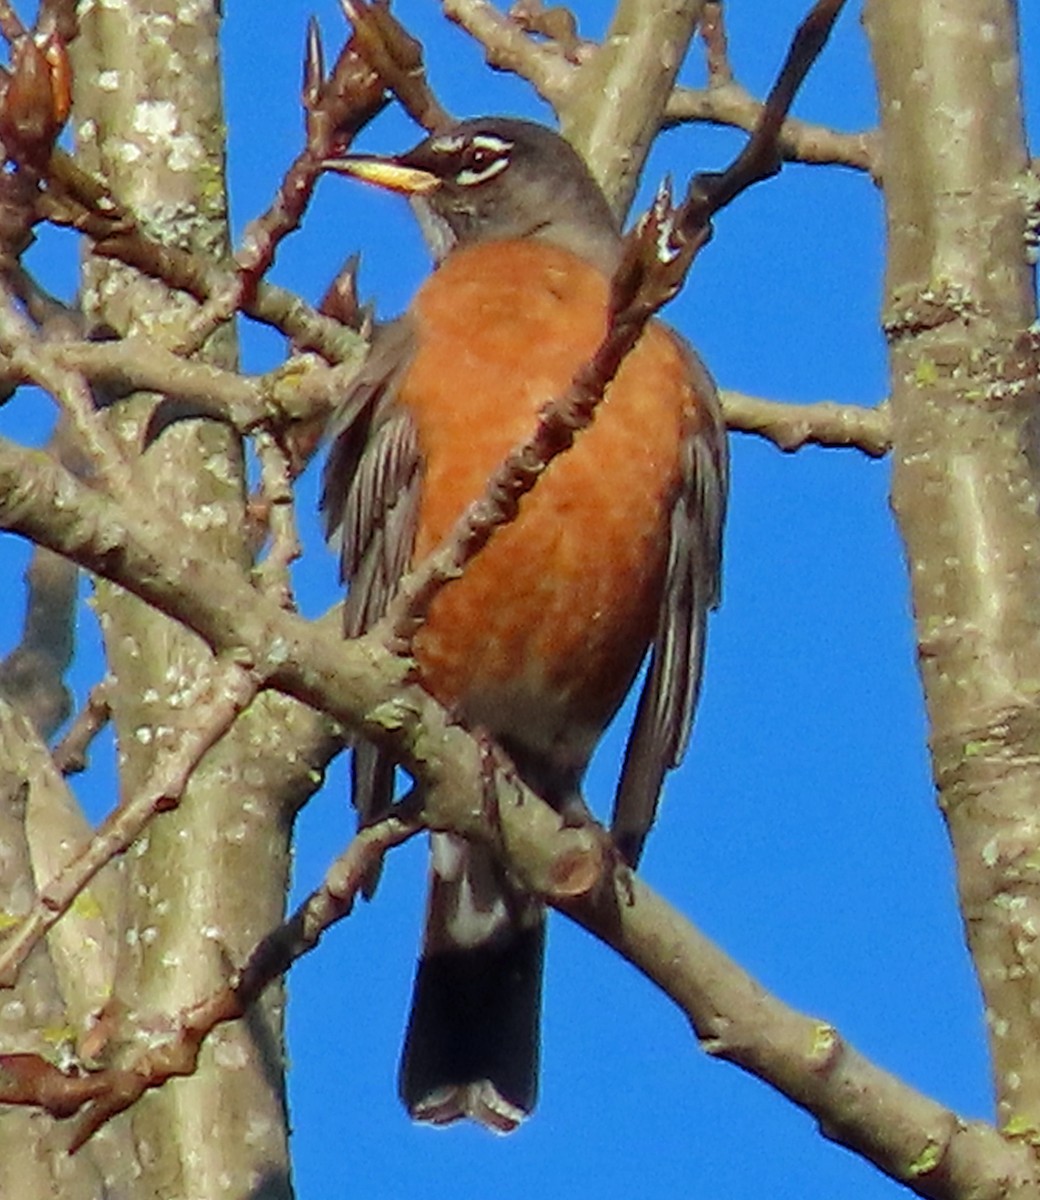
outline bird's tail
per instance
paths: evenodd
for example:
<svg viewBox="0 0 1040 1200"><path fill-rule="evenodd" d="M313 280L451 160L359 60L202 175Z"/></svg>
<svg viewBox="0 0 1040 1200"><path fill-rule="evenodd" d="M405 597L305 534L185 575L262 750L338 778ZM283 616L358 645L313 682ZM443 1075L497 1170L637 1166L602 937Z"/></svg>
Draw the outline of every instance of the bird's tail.
<svg viewBox="0 0 1040 1200"><path fill-rule="evenodd" d="M414 1119L443 1125L466 1116L497 1132L511 1132L534 1107L538 1088L541 996L545 929L544 907L510 888L490 854L449 834L432 835L432 877L423 952L418 967L399 1077L401 1099Z"/></svg>

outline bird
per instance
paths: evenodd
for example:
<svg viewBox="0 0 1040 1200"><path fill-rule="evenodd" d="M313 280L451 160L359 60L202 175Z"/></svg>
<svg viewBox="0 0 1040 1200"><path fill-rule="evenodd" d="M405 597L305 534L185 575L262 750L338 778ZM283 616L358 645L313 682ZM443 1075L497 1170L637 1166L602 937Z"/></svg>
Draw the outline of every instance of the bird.
<svg viewBox="0 0 1040 1200"><path fill-rule="evenodd" d="M591 754L646 662L646 672L615 800L611 831L619 860L635 868L656 812L663 778L684 753L701 682L707 614L718 602L728 470L727 441L715 385L699 358L675 332L655 319L623 363L586 430L550 464L509 523L435 597L412 645L421 683L451 714L504 749L521 779L571 821L589 820L580 788ZM533 432L541 409L561 394L595 350L607 327L610 282L623 248L619 222L583 160L562 136L539 124L507 117L481 117L438 130L397 156L350 154L325 162L327 168L409 197L435 262L403 316L378 328L365 363L333 418L321 500L325 526L346 583L344 634L359 636L383 615L402 577L440 544L510 450ZM544 905L512 884L490 850L448 833L433 833L425 931L398 1075L398 1093L413 1119L440 1125L467 1117L495 1132L510 1133L535 1108L539 1080L541 992L546 920ZM361 823L376 817L392 803L395 762L386 752L360 741L352 754L353 798Z"/></svg>

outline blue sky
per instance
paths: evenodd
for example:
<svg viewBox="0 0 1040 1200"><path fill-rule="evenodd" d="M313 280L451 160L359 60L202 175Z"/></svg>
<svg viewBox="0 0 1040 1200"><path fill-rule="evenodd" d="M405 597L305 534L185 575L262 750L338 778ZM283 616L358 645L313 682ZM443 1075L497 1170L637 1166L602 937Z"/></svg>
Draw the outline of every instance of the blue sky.
<svg viewBox="0 0 1040 1200"><path fill-rule="evenodd" d="M781 998L835 1024L859 1050L967 1116L990 1116L988 1073L978 995L963 946L949 854L931 789L903 563L887 503L888 467L846 450L782 454L768 444L736 436L722 608L712 622L704 696L687 761L670 782L643 869L648 880ZM560 918L552 923L545 1005L542 1096L536 1116L509 1140L467 1128L436 1131L411 1126L395 1100L394 1075L420 927L425 863L417 843L395 853L376 899L335 930L291 977L291 1096L297 1186L303 1200L358 1193L394 1200L449 1191L457 1200L565 1195L603 1200L688 1194L720 1200L757 1196L878 1200L906 1193L815 1133L812 1121L762 1084L700 1054L683 1018L635 971ZM880 197L867 178L848 170L790 167L720 217L716 237L666 317L697 345L721 386L801 402L823 398L872 405L886 393L884 349L877 322L882 297L883 217ZM284 0L277 6L228 5L225 51L232 201L236 231L267 203L300 142L299 67L306 17L318 13L332 54L344 24L333 0ZM363 249L362 285L386 316L400 311L427 269L425 251L403 203L333 177L324 181L304 230L284 246L272 278L316 299L347 253ZM398 0L394 8L426 42L432 80L446 105L461 116L487 111L549 117L525 84L486 72L480 51L425 2ZM795 108L798 115L849 130L873 124L874 98L858 4L851 4ZM732 58L741 82L760 95L767 87L806 2L734 0L727 8ZM341 763L300 821L296 889L309 891L351 832ZM724 165L742 139L720 130L686 129L667 135L652 158L646 182ZM308 552L297 573L301 608L316 615L336 598L335 565L316 535L314 471L300 490ZM603 814L609 801L625 732L620 727L605 740L588 781L588 801ZM366 149L401 149L418 138L404 117L388 112L362 138ZM243 344L247 370L270 368L284 352L272 334L248 331ZM81 695L98 677L97 652L89 650L74 672ZM582 33L600 33L607 5L582 3ZM3 540L0 571L15 579L24 553ZM8 436L35 419L22 406L0 423ZM104 808L111 784L102 774L90 799ZM1034 78L1029 111L1035 141L1040 111ZM2 651L14 635L13 613L4 613ZM701 78L696 51L682 79ZM95 637L83 612L85 644Z"/></svg>

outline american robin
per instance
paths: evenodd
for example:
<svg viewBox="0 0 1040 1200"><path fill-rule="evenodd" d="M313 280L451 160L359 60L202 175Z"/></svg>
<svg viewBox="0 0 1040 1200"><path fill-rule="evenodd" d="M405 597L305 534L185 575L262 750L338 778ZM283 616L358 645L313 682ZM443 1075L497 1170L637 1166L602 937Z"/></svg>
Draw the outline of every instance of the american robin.
<svg viewBox="0 0 1040 1200"><path fill-rule="evenodd" d="M620 854L634 867L654 817L663 776L683 754L700 683L706 613L717 601L727 470L726 442L714 385L694 353L667 327L654 321L623 364L588 429L548 467L511 522L436 597L413 645L424 687L468 724L487 732L509 754L521 777L559 811L582 818L581 782L593 748L619 707L649 650L650 659L615 803L612 831ZM485 118L462 121L395 158L348 156L327 166L409 196L437 261L403 318L381 328L335 423L322 500L328 531L341 542L347 636L360 634L382 615L403 573L438 546L508 452L534 430L540 409L562 392L596 348L606 328L609 284L622 245L618 225L600 189L570 144L546 128L517 119ZM399 1076L400 1097L414 1118L441 1124L467 1116L495 1130L509 1132L533 1109L537 1090L545 909L511 884L489 852L448 834L433 834L427 923ZM370 745L354 750L354 799L361 821L378 814L392 799L393 762Z"/></svg>

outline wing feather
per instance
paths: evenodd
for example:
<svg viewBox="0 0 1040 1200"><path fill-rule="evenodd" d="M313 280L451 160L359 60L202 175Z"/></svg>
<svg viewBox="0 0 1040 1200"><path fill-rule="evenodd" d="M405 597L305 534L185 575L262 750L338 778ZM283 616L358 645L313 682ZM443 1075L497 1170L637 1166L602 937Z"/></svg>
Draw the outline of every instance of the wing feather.
<svg viewBox="0 0 1040 1200"><path fill-rule="evenodd" d="M383 615L412 559L421 487L421 462L414 425L406 409L394 402L413 353L414 338L406 318L379 329L366 362L345 398L332 427L333 442L325 469L321 505L327 538L339 547L341 577L349 587L344 606L344 634L350 638L364 633ZM370 743L358 743L352 757L353 801L361 824L384 811L393 800L394 760Z"/></svg>
<svg viewBox="0 0 1040 1200"><path fill-rule="evenodd" d="M667 572L658 625L615 800L612 828L614 839L625 861L636 866L646 838L655 818L664 775L681 761L686 748L702 680L707 613L719 602L723 527L728 483L728 451L715 388L706 370L690 349L684 346L700 404L700 423L687 434L682 447L682 485L671 515Z"/></svg>

